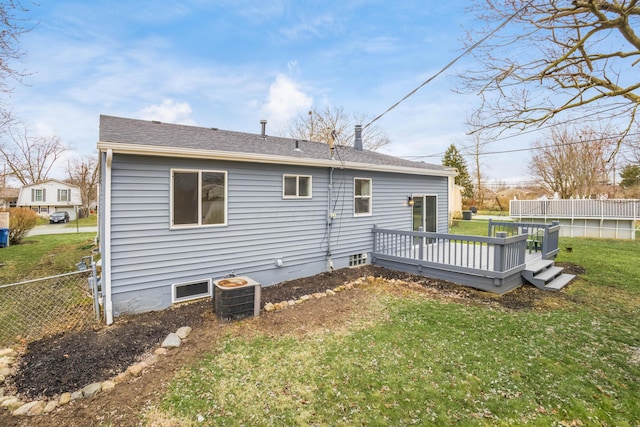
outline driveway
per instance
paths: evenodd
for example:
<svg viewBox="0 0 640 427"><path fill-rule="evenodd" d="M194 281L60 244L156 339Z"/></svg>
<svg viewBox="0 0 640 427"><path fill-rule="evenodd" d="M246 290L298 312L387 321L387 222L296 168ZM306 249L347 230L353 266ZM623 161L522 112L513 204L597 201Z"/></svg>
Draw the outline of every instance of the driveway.
<svg viewBox="0 0 640 427"><path fill-rule="evenodd" d="M48 225L41 225L37 226L32 229L27 233L27 237L32 236L38 235L53 234L61 234L81 232L97 232L97 226L88 226L76 228L75 226L72 227L66 226L63 224L50 224Z"/></svg>

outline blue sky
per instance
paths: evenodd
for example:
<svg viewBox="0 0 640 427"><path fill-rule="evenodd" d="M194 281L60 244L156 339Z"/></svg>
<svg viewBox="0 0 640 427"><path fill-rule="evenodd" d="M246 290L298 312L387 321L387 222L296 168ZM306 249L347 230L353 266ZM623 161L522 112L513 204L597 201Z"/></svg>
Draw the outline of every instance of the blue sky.
<svg viewBox="0 0 640 427"><path fill-rule="evenodd" d="M21 64L30 74L17 86L9 101L16 115L38 135L56 134L78 154L95 153L99 115L104 114L259 133L261 119L268 119L267 133L281 135L288 122L300 112L332 106L371 117L377 116L461 53L464 29L475 26L474 15L465 11L468 1L427 2L413 1L255 1L251 0L135 1L113 1L43 0L38 6L23 0L37 26L20 40L26 55ZM464 59L446 74L439 77L377 122L393 142L381 151L402 157L423 156L425 162L440 163L443 152L451 142L460 147L471 143L464 120L477 100L472 96L453 93L458 82L453 75L456 69L464 69ZM526 175L526 163L515 162L514 155L485 157L485 174L494 179L509 180ZM528 141L517 143L490 146L491 150L528 147Z"/></svg>

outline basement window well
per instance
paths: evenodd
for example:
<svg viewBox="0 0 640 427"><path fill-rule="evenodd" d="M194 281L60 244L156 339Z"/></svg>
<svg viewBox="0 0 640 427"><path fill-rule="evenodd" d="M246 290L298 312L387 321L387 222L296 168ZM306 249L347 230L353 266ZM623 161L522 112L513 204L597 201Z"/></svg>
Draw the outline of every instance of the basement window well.
<svg viewBox="0 0 640 427"><path fill-rule="evenodd" d="M205 279L203 280L173 284L172 287L172 303L178 303L211 296L211 288L212 283L211 279Z"/></svg>

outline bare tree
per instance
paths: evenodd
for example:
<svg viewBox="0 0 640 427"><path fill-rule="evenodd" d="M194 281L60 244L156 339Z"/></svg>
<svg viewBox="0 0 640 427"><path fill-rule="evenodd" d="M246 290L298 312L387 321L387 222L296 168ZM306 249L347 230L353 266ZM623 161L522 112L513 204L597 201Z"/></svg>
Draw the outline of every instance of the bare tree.
<svg viewBox="0 0 640 427"><path fill-rule="evenodd" d="M578 0L568 1L546 0L477 0L472 8L477 15L495 28L495 22L510 20L510 25L473 50L478 68L461 74L464 88L481 96L482 103L475 115L483 127L504 130L509 128L522 129L543 124L553 118L567 120L587 115L591 117L624 119L623 131L615 136L619 144L623 141L633 125L640 102L640 82L637 77L640 58L640 38L635 31L640 24L640 3L636 0Z"/></svg>
<svg viewBox="0 0 640 427"><path fill-rule="evenodd" d="M24 53L20 48L19 43L19 38L31 29L26 25L27 19L22 15L27 12L18 0L5 0L0 3L0 93L10 93L13 89L10 79L19 82L26 75L25 71L17 68L13 65L23 57ZM5 132L10 126L14 124L14 117L4 99L0 98L0 133Z"/></svg>
<svg viewBox="0 0 640 427"><path fill-rule="evenodd" d="M538 141L534 144L534 153L531 160L530 169L551 192L557 193L561 198L578 197L597 195L604 185L608 184L612 165L607 160L616 144L590 129L584 129L576 133L572 133L566 128L552 130L548 140Z"/></svg>
<svg viewBox="0 0 640 427"><path fill-rule="evenodd" d="M4 0L0 5L0 92L10 92L13 88L8 82L9 79L19 80L25 76L25 72L14 67L12 64L22 58L24 54L19 45L19 38L31 29L25 25L27 21L25 17L20 16L29 11L17 0Z"/></svg>
<svg viewBox="0 0 640 427"><path fill-rule="evenodd" d="M6 136L0 143L0 157L5 163L9 170L8 175L14 177L23 185L29 185L47 180L52 168L56 162L67 149L58 136L54 135L48 136L30 136L26 126L10 127L6 132Z"/></svg>
<svg viewBox="0 0 640 427"><path fill-rule="evenodd" d="M323 112L316 109L311 110L306 113L299 113L290 125L287 132L290 137L305 140L328 143L332 141L339 145L348 146L353 145L354 128L356 124L361 124L367 119L362 116L355 115L351 116L347 115L342 108L333 108L327 107ZM363 148L370 150L376 150L389 143L391 139L381 129L374 125L370 125L363 132Z"/></svg>
<svg viewBox="0 0 640 427"><path fill-rule="evenodd" d="M88 216L90 208L92 202L96 201L97 197L98 172L99 170L97 166L98 162L96 156L87 156L69 161L67 165L67 181L72 184L78 186L80 189L82 203L81 216L84 217Z"/></svg>
<svg viewBox="0 0 640 427"><path fill-rule="evenodd" d="M481 159L486 147L491 141L485 134L485 132L480 131L478 132L470 132L469 138L473 142L464 149L464 153L473 157L473 175L475 179L475 197L479 207L484 208L485 192L485 188L484 184L486 180L486 177L482 171L483 165Z"/></svg>

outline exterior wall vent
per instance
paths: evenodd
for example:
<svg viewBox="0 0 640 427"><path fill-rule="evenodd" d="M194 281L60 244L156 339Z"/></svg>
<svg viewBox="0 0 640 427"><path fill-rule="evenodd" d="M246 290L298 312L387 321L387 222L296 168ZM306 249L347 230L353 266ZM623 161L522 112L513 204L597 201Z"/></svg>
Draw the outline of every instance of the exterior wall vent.
<svg viewBox="0 0 640 427"><path fill-rule="evenodd" d="M172 303L179 303L187 301L211 296L211 279L206 279L191 282L172 284Z"/></svg>
<svg viewBox="0 0 640 427"><path fill-rule="evenodd" d="M238 276L234 277L221 279L214 281L214 310L219 320L227 322L240 319L251 316L258 317L260 312L261 290L261 284L246 276Z"/></svg>

